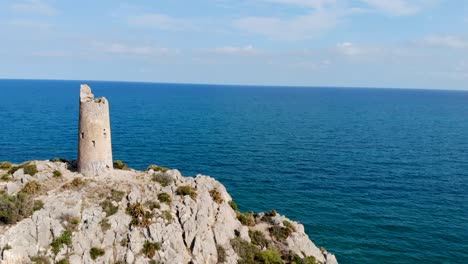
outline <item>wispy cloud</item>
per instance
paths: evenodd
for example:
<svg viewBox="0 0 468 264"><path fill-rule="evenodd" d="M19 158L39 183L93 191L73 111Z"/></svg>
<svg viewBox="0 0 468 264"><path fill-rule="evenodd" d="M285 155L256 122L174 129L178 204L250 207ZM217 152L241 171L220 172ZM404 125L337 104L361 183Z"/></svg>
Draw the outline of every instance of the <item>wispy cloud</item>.
<svg viewBox="0 0 468 264"><path fill-rule="evenodd" d="M41 0L29 0L25 1L18 1L18 3L15 3L11 5L11 9L16 12L35 14L43 15L48 16L53 16L57 14L57 9L52 6L46 2Z"/></svg>
<svg viewBox="0 0 468 264"><path fill-rule="evenodd" d="M447 35L435 35L424 38L424 43L434 46L439 46L449 48L464 49L468 49L468 39L459 36Z"/></svg>
<svg viewBox="0 0 468 264"><path fill-rule="evenodd" d="M435 4L438 0L361 0L376 10L387 14L394 15L398 16L411 15L418 13L424 9Z"/></svg>
<svg viewBox="0 0 468 264"><path fill-rule="evenodd" d="M172 31L177 31L192 30L196 29L194 22L187 19L177 18L169 16L164 14L151 13L149 14L144 14L136 15L128 17L127 21L129 25L138 27L149 28L153 28L161 30Z"/></svg>
<svg viewBox="0 0 468 264"><path fill-rule="evenodd" d="M265 17L246 17L238 19L233 22L234 27L249 32L268 36L276 39L285 40L307 39L315 37L320 33L335 27L339 20L339 19L335 14L319 11L313 12L309 14L305 15L296 16L289 18Z"/></svg>
<svg viewBox="0 0 468 264"><path fill-rule="evenodd" d="M214 52L220 54L239 55L250 55L259 54L260 52L260 50L256 49L251 45L247 45L249 46L242 46L244 47L236 46L227 46L215 48Z"/></svg>
<svg viewBox="0 0 468 264"><path fill-rule="evenodd" d="M92 41L91 44L91 48L98 52L110 54L120 55L137 56L154 56L172 54L178 53L178 50L173 50L166 48L155 47L150 45L136 45L134 46L123 43L115 42L106 42Z"/></svg>

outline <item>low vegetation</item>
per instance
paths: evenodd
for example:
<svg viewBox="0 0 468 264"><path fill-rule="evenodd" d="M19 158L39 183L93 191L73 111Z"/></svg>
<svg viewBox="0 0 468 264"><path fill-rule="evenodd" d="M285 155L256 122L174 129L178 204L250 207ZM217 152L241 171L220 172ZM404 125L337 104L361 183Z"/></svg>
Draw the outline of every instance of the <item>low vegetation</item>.
<svg viewBox="0 0 468 264"><path fill-rule="evenodd" d="M219 264L225 263L226 262L227 254L225 249L221 245L217 245L216 250L217 248L217 253L218 257L217 262Z"/></svg>
<svg viewBox="0 0 468 264"><path fill-rule="evenodd" d="M272 210L272 211L264 213L264 214L260 220L264 222L271 223L269 224L273 223L273 219L272 218L277 215L277 212L274 210Z"/></svg>
<svg viewBox="0 0 468 264"><path fill-rule="evenodd" d="M23 166L24 174L29 174L27 175L33 176L38 172L37 167L35 164L27 164Z"/></svg>
<svg viewBox="0 0 468 264"><path fill-rule="evenodd" d="M278 241L283 241L287 239L292 233L293 232L292 230L285 227L277 226L273 226L269 228L270 235Z"/></svg>
<svg viewBox="0 0 468 264"><path fill-rule="evenodd" d="M61 158L54 158L49 160L52 162L54 162L67 163L68 161L68 160Z"/></svg>
<svg viewBox="0 0 468 264"><path fill-rule="evenodd" d="M2 162L0 162L0 169L6 170L12 167L12 164L10 162L6 161Z"/></svg>
<svg viewBox="0 0 468 264"><path fill-rule="evenodd" d="M171 204L172 202L171 196L167 193L162 193L158 194L158 200L162 203Z"/></svg>
<svg viewBox="0 0 468 264"><path fill-rule="evenodd" d="M160 203L159 203L155 201L147 201L145 204L145 205L148 209L152 211L152 210L156 209L160 209L161 207Z"/></svg>
<svg viewBox="0 0 468 264"><path fill-rule="evenodd" d="M210 194L213 200L214 201L219 204L223 203L223 201L224 201L220 192L216 189L212 189L210 192Z"/></svg>
<svg viewBox="0 0 468 264"><path fill-rule="evenodd" d="M184 185L186 186L179 186L176 191L176 194L182 196L189 195L192 199L196 199L197 195L196 190L192 187L188 185Z"/></svg>
<svg viewBox="0 0 468 264"><path fill-rule="evenodd" d="M156 253L156 251L160 250L160 243L156 242L145 241L144 245L143 246L142 253L150 259L154 257Z"/></svg>
<svg viewBox="0 0 468 264"><path fill-rule="evenodd" d="M153 213L145 208L143 204L136 202L138 203L128 204L126 212L132 217L131 225L142 226L140 227L145 227L149 226L152 222L151 223L151 219L154 215Z"/></svg>
<svg viewBox="0 0 468 264"><path fill-rule="evenodd" d="M247 264L282 264L284 263L277 249L273 249L261 250L256 246L238 237L231 240L231 244L234 250L238 255L240 259L239 259L238 263Z"/></svg>
<svg viewBox="0 0 468 264"><path fill-rule="evenodd" d="M85 186L86 184L86 180L85 182L82 178L76 177L78 178L74 178L71 182L65 183L62 187L63 189L67 190L74 189L72 190L77 190Z"/></svg>
<svg viewBox="0 0 468 264"><path fill-rule="evenodd" d="M62 177L62 173L58 170L54 170L53 173L53 177Z"/></svg>
<svg viewBox="0 0 468 264"><path fill-rule="evenodd" d="M253 212L244 213L238 212L237 213L237 218L243 225L248 226L254 226L256 223L255 218Z"/></svg>
<svg viewBox="0 0 468 264"><path fill-rule="evenodd" d="M171 185L173 182L173 180L171 176L166 174L156 173L152 175L152 180L157 182L162 185L161 186L165 187Z"/></svg>
<svg viewBox="0 0 468 264"><path fill-rule="evenodd" d="M113 162L113 165L114 169L127 170L128 170L128 168L126 164L127 163L125 163L121 160L117 160Z"/></svg>
<svg viewBox="0 0 468 264"><path fill-rule="evenodd" d="M67 231L64 231L61 236L60 236L53 240L51 244L50 244L52 248L52 252L56 255L59 253L64 246L70 246L72 243L72 237L71 232Z"/></svg>
<svg viewBox="0 0 468 264"><path fill-rule="evenodd" d="M27 182L24 186L20 192L25 193L30 195L34 195L38 193L41 190L42 186L37 181L33 180L28 182Z"/></svg>
<svg viewBox="0 0 468 264"><path fill-rule="evenodd" d="M15 195L9 195L5 193L0 193L0 224L12 224L16 223L21 220L32 215L35 210L40 210L43 206L42 201L38 200L34 201L31 196L23 192L21 192Z"/></svg>
<svg viewBox="0 0 468 264"><path fill-rule="evenodd" d="M238 207L236 203L232 200L227 203L231 206L230 207L235 211L238 211Z"/></svg>
<svg viewBox="0 0 468 264"><path fill-rule="evenodd" d="M90 256L92 260L95 260L100 257L104 255L105 253L105 251L104 250L100 248L92 247L90 250Z"/></svg>
<svg viewBox="0 0 468 264"><path fill-rule="evenodd" d="M173 221L173 217L170 211L168 210L164 210L161 215L170 225Z"/></svg>
<svg viewBox="0 0 468 264"><path fill-rule="evenodd" d="M48 257L43 255L40 255L36 256L30 257L31 262L37 264L49 264L51 263Z"/></svg>
<svg viewBox="0 0 468 264"><path fill-rule="evenodd" d="M62 217L62 221L63 221L65 225L64 224L65 229L71 233L71 232L76 231L81 221L80 222L80 218L72 216L72 215L67 214Z"/></svg>
<svg viewBox="0 0 468 264"><path fill-rule="evenodd" d="M262 232L258 230L253 230L255 231L249 230L249 232L248 233L251 240L252 244L259 246L262 248L267 248L269 244L268 240L267 240Z"/></svg>
<svg viewBox="0 0 468 264"><path fill-rule="evenodd" d="M147 171L152 170L155 172L162 172L164 173L168 171L169 169L169 168L157 166L158 165L150 165L147 169Z"/></svg>

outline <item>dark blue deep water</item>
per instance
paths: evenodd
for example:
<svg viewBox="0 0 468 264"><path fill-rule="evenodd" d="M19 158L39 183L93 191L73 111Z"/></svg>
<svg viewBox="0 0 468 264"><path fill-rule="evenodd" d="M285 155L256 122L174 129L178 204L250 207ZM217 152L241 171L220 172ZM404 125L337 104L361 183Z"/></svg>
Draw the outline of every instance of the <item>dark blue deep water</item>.
<svg viewBox="0 0 468 264"><path fill-rule="evenodd" d="M242 210L264 211L274 209L304 224L307 232L315 243L336 254L340 263L468 263L468 92L413 90L263 87L190 85L102 82L89 82L96 96L104 96L110 99L114 158L124 160L133 168L142 169L153 163L179 169L184 175L208 174L224 183ZM36 81L0 80L0 160L21 161L59 157L75 159L77 150L78 101L80 81Z"/></svg>

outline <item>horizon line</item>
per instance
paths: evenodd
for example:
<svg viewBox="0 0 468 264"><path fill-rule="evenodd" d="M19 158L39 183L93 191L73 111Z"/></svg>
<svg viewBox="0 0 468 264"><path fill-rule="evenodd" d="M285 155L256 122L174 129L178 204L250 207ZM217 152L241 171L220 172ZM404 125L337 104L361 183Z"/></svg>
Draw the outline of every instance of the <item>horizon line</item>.
<svg viewBox="0 0 468 264"><path fill-rule="evenodd" d="M146 81L115 80L77 79L59 79L37 78L0 78L0 80L34 81L69 81L84 82L83 85L87 82L104 82L131 83L154 84L185 85L208 86L218 86L241 87L243 86L248 87L262 87L266 88L271 87L277 88L310 89L324 88L347 89L364 89L399 90L440 91L468 92L468 89L444 88L436 88L406 87L390 87L358 86L343 86L321 85L285 85L263 84L231 84L209 83L201 83L179 82L168 82Z"/></svg>

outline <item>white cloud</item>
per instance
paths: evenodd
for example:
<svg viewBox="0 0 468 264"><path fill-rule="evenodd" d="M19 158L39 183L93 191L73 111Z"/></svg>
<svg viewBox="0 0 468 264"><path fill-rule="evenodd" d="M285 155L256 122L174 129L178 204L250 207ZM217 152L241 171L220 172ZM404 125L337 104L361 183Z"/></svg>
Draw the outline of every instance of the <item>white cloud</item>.
<svg viewBox="0 0 468 264"><path fill-rule="evenodd" d="M27 13L43 15L49 16L53 16L57 14L57 10L46 2L39 0L26 0L28 1L23 1L11 5L11 9L16 12Z"/></svg>
<svg viewBox="0 0 468 264"><path fill-rule="evenodd" d="M175 31L194 30L195 27L192 21L185 19L176 18L163 14L152 13L150 14L145 14L137 15L129 17L127 21L129 25L138 27L153 28L168 31Z"/></svg>
<svg viewBox="0 0 468 264"><path fill-rule="evenodd" d="M166 48L160 48L147 45L131 46L127 44L114 42L110 43L95 41L93 42L91 42L91 46L95 51L99 52L119 55L140 56L151 56L164 55L173 53L177 53L179 52Z"/></svg>
<svg viewBox="0 0 468 264"><path fill-rule="evenodd" d="M418 13L424 9L435 4L438 0L360 0L367 4L371 7L376 9L378 11L392 15L402 16L406 15L410 15Z"/></svg>
<svg viewBox="0 0 468 264"><path fill-rule="evenodd" d="M317 9L321 8L329 4L333 4L337 3L337 0L266 0L266 1L283 4L297 5L302 6L308 7L312 8Z"/></svg>
<svg viewBox="0 0 468 264"><path fill-rule="evenodd" d="M424 43L434 46L439 46L449 48L464 49L468 49L468 39L457 36L448 35L436 36L438 35L435 35L424 38Z"/></svg>
<svg viewBox="0 0 468 264"><path fill-rule="evenodd" d="M284 40L288 40L307 39L315 37L317 34L335 27L339 20L337 16L331 13L328 13L319 11L317 12L313 12L307 15L296 16L289 18L265 17L246 17L235 20L233 24L236 28L244 30L248 32L264 35L277 39Z"/></svg>
<svg viewBox="0 0 468 264"><path fill-rule="evenodd" d="M215 49L215 53L224 54L246 55L251 54L259 54L260 52L259 50L255 49L252 45L248 45L248 46L241 47L237 46L228 46L220 47Z"/></svg>

